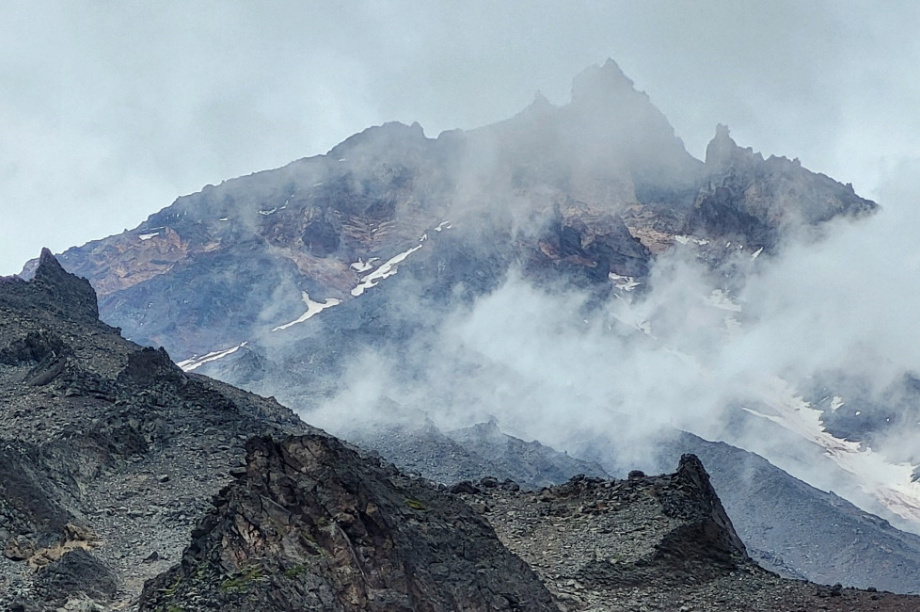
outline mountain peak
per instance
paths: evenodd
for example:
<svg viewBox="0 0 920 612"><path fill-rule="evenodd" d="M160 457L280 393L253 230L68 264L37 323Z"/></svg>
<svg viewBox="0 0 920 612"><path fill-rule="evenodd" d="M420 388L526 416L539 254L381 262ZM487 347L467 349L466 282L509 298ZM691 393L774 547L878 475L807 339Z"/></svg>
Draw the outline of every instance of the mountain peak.
<svg viewBox="0 0 920 612"><path fill-rule="evenodd" d="M70 316L97 319L99 316L96 293L88 281L67 272L48 248L43 248L33 277L29 284L48 296L58 309L62 310Z"/></svg>
<svg viewBox="0 0 920 612"><path fill-rule="evenodd" d="M733 153L739 147L731 137L729 127L723 124L716 125L716 134L707 146L705 160L705 164L719 166L724 165L730 161Z"/></svg>
<svg viewBox="0 0 920 612"><path fill-rule="evenodd" d="M50 250L45 247L41 251L37 268L35 272L35 278L49 279L56 278L60 278L68 273L63 268Z"/></svg>
<svg viewBox="0 0 920 612"><path fill-rule="evenodd" d="M602 66L595 65L586 69L576 76L573 82L572 95L573 102L578 102L596 100L604 100L635 91L633 81L627 77L614 60L608 58Z"/></svg>

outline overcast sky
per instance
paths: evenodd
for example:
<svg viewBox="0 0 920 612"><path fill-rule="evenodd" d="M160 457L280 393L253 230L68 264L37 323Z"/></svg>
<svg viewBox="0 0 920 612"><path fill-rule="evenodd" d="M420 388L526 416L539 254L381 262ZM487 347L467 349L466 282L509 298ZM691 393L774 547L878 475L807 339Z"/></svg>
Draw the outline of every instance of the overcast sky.
<svg viewBox="0 0 920 612"><path fill-rule="evenodd" d="M917 161L920 129L920 2L888 2L594 1L450 2L115 2L55 2L0 0L0 275L16 272L45 245L57 251L131 228L178 197L212 183L323 152L362 128L387 121L420 122L432 138L444 129L476 127L508 117L528 105L537 89L559 105L568 100L572 76L587 66L612 57L668 117L690 152L700 158L717 122L728 123L737 142L765 153L799 157L805 166L853 184L860 194L877 198L888 178Z"/></svg>

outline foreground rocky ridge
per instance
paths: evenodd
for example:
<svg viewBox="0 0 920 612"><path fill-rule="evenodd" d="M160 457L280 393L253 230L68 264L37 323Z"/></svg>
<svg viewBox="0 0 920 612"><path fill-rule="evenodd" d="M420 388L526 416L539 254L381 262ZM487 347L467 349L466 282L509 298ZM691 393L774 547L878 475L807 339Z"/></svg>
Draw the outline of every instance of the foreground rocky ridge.
<svg viewBox="0 0 920 612"><path fill-rule="evenodd" d="M33 281L0 280L0 450L0 515L4 549L0 564L0 607L14 611L143 609L161 611L294 609L407 611L476 610L671 610L678 601L688 610L800 609L897 610L916 609L917 598L833 588L781 580L751 563L698 458L683 456L677 474L650 478L635 473L625 482L578 476L562 486L524 493L513 481L488 478L447 487L401 474L396 468L305 425L279 404L178 369L163 351L134 346L97 319L89 284L63 271L51 254L44 251ZM460 433L464 436L496 433L486 427ZM246 462L239 466L245 442Z"/></svg>
<svg viewBox="0 0 920 612"><path fill-rule="evenodd" d="M502 542L534 568L565 611L682 611L687 612L823 610L913 610L918 604L918 597L826 586L782 578L759 567L748 556L697 457L684 454L675 473L649 477L635 470L626 480L613 481L577 476L565 484L528 493L487 479L476 484L464 483L453 487L489 520Z"/></svg>
<svg viewBox="0 0 920 612"><path fill-rule="evenodd" d="M198 525L181 564L145 586L140 610L278 610L317 609L337 611L545 610L610 612L663 611L914 610L920 598L783 579L758 567L748 556L697 457L684 454L675 473L650 478L637 471L621 482L578 475L563 485L527 492L512 481L490 478L443 487L405 477L391 467L363 460L330 438L310 436L287 439L279 443L263 438L249 441L247 471L215 497L211 513Z"/></svg>
<svg viewBox="0 0 920 612"><path fill-rule="evenodd" d="M376 427L373 432L359 430L347 436L366 448L373 450L402 469L440 483L486 478L516 481L523 489L534 490L559 484L573 474L585 474L590 478L624 477L637 466L649 472L666 472L684 453L701 457L738 533L746 544L748 553L761 566L786 577L830 584L838 582L863 588L872 587L897 592L920 592L920 537L898 530L885 520L860 509L836 495L819 490L777 468L759 456L724 443L711 442L681 431L664 438L648 453L655 456L640 466L622 464L616 443L603 436L582 450L593 462L555 453L535 442L527 443L501 432L494 421L443 434L432 425L418 429Z"/></svg>
<svg viewBox="0 0 920 612"><path fill-rule="evenodd" d="M203 377L185 374L170 361L166 353L125 342L114 329L98 321L94 292L88 283L65 272L46 250L33 280L0 279L0 527L0 610L52 610L69 603L89 600L119 608L136 597L143 583L178 560L194 521L206 509L209 496L231 479L228 471L241 462L244 441L254 435L315 432L282 405Z"/></svg>
<svg viewBox="0 0 920 612"><path fill-rule="evenodd" d="M281 444L261 437L248 442L247 472L214 499L215 510L198 526L181 565L146 585L141 601L141 611L174 609L379 611L504 610L556 610L552 598L530 568L502 546L487 523L456 498L421 481L406 478L385 464L374 464L332 439L317 436L286 439Z"/></svg>

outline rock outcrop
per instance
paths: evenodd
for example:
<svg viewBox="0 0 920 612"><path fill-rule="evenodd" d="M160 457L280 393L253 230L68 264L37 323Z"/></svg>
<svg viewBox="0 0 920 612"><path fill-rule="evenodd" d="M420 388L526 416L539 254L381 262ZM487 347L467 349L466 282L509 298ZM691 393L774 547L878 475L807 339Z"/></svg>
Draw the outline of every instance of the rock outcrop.
<svg viewBox="0 0 920 612"><path fill-rule="evenodd" d="M489 525L458 499L423 482L410 480L382 464L375 465L332 439L320 436L288 438L279 443L263 437L249 441L246 471L214 499L215 508L196 529L181 565L146 585L140 610L186 609L213 610L445 611L556 610L553 600L531 569L501 545Z"/></svg>
<svg viewBox="0 0 920 612"><path fill-rule="evenodd" d="M66 604L116 606L137 596L143 583L178 560L194 521L206 509L209 497L230 480L229 471L243 459L243 441L256 434L315 431L281 405L199 376L184 374L163 351L135 346L96 318L95 295L88 282L66 273L51 254L44 250L32 281L7 279L0 283L0 551L0 609L53 610Z"/></svg>
<svg viewBox="0 0 920 612"><path fill-rule="evenodd" d="M490 480L454 489L489 520L502 542L534 568L558 602L561 611L663 611L727 612L731 611L784 612L790 610L909 610L916 605L916 597L815 585L808 582L784 579L765 571L751 561L720 502L698 457L684 454L675 473L651 477L634 470L626 480L612 481L578 475L562 485L529 492Z"/></svg>
<svg viewBox="0 0 920 612"><path fill-rule="evenodd" d="M826 176L808 171L796 160L772 156L766 160L750 148L741 149L732 139L726 126L720 124L706 151L706 165L707 177L686 220L684 232L708 238L739 241L752 250L763 248L769 252L775 251L781 238L795 228L809 228L838 217L858 217L876 211L877 205L856 195L851 185L842 185Z"/></svg>

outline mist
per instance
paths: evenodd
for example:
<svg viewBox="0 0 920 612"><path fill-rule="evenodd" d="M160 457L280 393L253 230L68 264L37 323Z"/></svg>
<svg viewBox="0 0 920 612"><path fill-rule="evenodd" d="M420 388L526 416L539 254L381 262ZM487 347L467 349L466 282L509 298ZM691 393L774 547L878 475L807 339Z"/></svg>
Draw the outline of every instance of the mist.
<svg viewBox="0 0 920 612"><path fill-rule="evenodd" d="M912 438L894 430L879 432L868 444L827 437L816 410L844 388L859 395L835 398L843 414L851 401L884 402L906 374L920 372L920 347L915 340L920 294L912 289L920 276L920 259L914 235L920 222L915 196L920 192L913 166L906 165L886 181L881 211L867 219L834 220L816 233L789 237L776 256L757 255L740 245L729 266L742 273L729 278L697 261L692 240L657 258L645 287L616 293L599 305L593 292L571 287L535 287L521 272L512 272L498 289L454 310L432 334L413 339L407 347L366 350L347 367L341 392L303 418L344 437L396 425L412 428L431 422L445 431L495 419L504 432L576 454L606 439L617 466L655 467L656 443L682 430L757 452L781 468L819 488L836 491L862 507L877 513L894 480L908 488L911 469L920 459ZM917 531L920 517L913 511L901 514L902 526Z"/></svg>
<svg viewBox="0 0 920 612"><path fill-rule="evenodd" d="M398 0L327 5L320 3L116 3L92 1L81 5L45 0L38 2L1 4L0 130L0 274L15 273L45 245L55 252L134 226L178 196L222 180L320 153L366 126L387 121L420 122L431 136L456 127L471 128L506 118L527 104L538 89L556 104L567 99L570 76L589 64L612 56L661 107L693 154L700 157L716 123L728 123L740 139L776 153L800 157L805 166L853 182L859 192L876 198L880 178L915 151L920 91L915 69L920 52L915 30L917 3L891 0L882 11L875 5L839 1L743 3L710 0L687 3L614 1L606 2L467 2L462 5L409 3Z"/></svg>

